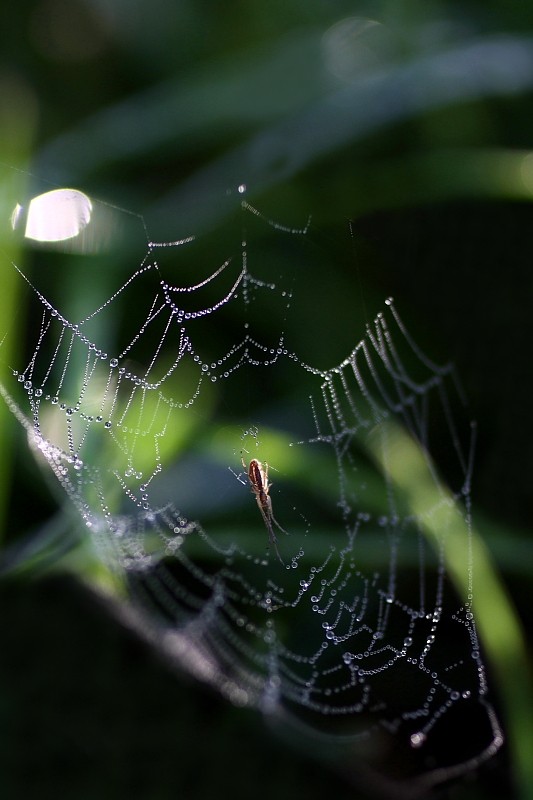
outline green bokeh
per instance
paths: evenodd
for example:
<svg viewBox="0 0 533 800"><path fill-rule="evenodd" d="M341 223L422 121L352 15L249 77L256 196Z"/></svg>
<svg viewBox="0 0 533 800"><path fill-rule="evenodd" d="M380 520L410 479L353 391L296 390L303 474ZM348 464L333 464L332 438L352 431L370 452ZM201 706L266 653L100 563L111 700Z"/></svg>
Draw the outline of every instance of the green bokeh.
<svg viewBox="0 0 533 800"><path fill-rule="evenodd" d="M0 338L11 332L0 352L2 381L15 356L7 342L24 346L25 298L16 295L11 260L38 276L46 255L18 250L6 222L15 201L59 184L76 186L108 202L143 213L151 238L163 240L197 233L224 242L230 238L231 210L222 200L227 188L246 181L249 201L286 226L302 227L312 214L305 260L293 254L290 238L266 257L260 231L249 239L257 266L273 264L295 288L294 308L285 325L288 339L303 359L329 368L349 352L387 296L393 295L416 340L438 359L456 361L479 431L473 490L478 529L494 558L527 636L531 630L530 483L531 447L531 231L533 183L531 91L533 84L533 10L525 3L366 2L215 2L43 0L4 8L0 81L2 258ZM37 566L55 565L65 546L59 523L49 522L56 505L10 414L0 410L0 499L6 548L17 542L18 572L2 588L2 629L7 655L3 660L0 721L7 797L135 797L214 796L217 789L237 797L321 796L335 782L335 796L354 796L348 785L267 739L258 724L198 689L182 691L168 672L122 630L87 609L73 583L59 579L28 585L25 577ZM457 797L511 797L510 781L521 799L532 795L516 755L533 746L529 719L518 719L503 705L515 750L497 757L472 785L456 787ZM492 643L495 690L504 702L516 688L512 667L502 669L504 638ZM106 295L116 277L132 266L127 246L115 270L96 262L94 288ZM55 287L65 304L75 308L79 283L67 260ZM58 531L39 552L39 533L46 522ZM209 729L209 745L187 733L195 724ZM137 760L149 763L136 784L130 764ZM96 577L71 555L61 563ZM522 653L519 667L527 682L531 669ZM21 548L21 541L36 541L37 554ZM476 576L482 594L488 563ZM274 316L263 323L277 330L281 321ZM123 687L133 662L133 679Z"/></svg>

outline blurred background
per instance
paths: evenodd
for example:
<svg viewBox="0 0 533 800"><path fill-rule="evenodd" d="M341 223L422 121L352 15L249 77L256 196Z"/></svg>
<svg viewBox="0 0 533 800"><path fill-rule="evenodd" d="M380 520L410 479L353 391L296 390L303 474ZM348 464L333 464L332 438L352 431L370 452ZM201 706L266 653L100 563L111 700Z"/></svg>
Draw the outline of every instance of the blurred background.
<svg viewBox="0 0 533 800"><path fill-rule="evenodd" d="M345 357L390 294L416 339L436 361L454 360L479 429L473 489L476 522L495 565L498 585L508 597L518 642L516 652L489 652L491 685L509 735L509 745L477 773L440 792L447 798L533 797L525 754L533 751L529 701L532 563L530 470L532 461L531 388L531 223L533 219L533 8L522 2L370 2L277 0L218 3L207 0L23 0L2 7L0 82L1 240L4 266L12 259L37 273L45 255L20 250L7 221L19 199L63 184L144 216L150 238L157 241L195 234L225 238L231 207L226 192L245 182L249 201L283 225L301 228L312 214L310 260L294 264L295 312L282 323L301 358L325 369ZM25 570L23 555L54 517L58 504L29 454L9 412L0 409L0 501L4 553L21 553L16 570L3 569L0 609L0 787L4 798L71 798L274 797L364 797L366 790L287 743L272 738L257 715L230 707L208 691L174 675L156 655L121 626L61 563L61 530L53 530L57 548ZM0 319L24 326L24 303L10 271L2 267ZM65 303L76 303L77 284L67 273L57 280ZM15 356L2 348L2 380Z"/></svg>

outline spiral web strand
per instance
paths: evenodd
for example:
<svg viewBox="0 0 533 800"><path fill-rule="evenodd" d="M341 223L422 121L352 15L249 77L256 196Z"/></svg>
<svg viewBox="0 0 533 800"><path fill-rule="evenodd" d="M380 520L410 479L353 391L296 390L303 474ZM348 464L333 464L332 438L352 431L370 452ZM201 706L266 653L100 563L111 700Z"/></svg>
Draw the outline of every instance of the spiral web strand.
<svg viewBox="0 0 533 800"><path fill-rule="evenodd" d="M256 323L265 304L274 303L280 319L290 314L291 293L253 274L246 241L216 260L192 283L177 280L183 255L193 259L198 242L189 237L168 242L150 242L134 270L102 300L87 294L87 306L73 320L14 264L30 293L29 356L1 392L27 432L31 446L47 462L81 519L103 562L118 581L146 636L180 665L216 687L234 703L256 707L278 722L342 747L360 746L366 758L391 775L435 782L474 767L494 753L503 742L499 724L487 698L487 684L472 607L473 592L469 518L473 434L454 411L463 399L451 365L435 365L411 339L391 299L347 358L334 368L323 370L308 365L289 349L283 333L265 335ZM276 558L241 464L253 458L268 466L272 510L289 536L278 537L282 560ZM278 430L262 402L238 402L242 389L267 401L264 384L271 380L297 396L298 421L291 433L282 413ZM448 578L446 548L459 539L463 548L467 593L462 600ZM286 230L243 200L241 215L252 216L276 237L305 238L307 231ZM222 399L232 410L231 419L218 417ZM428 487L419 504L412 483Z"/></svg>

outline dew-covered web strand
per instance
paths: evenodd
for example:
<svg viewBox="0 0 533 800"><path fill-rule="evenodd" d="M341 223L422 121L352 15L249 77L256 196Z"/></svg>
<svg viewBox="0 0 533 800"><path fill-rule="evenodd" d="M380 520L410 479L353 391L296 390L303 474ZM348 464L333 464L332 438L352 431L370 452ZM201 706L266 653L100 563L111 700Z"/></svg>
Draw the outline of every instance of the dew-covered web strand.
<svg viewBox="0 0 533 800"><path fill-rule="evenodd" d="M188 285L175 283L153 256L157 249L178 258L184 247L195 248L194 237L154 243L146 234L147 249L122 285L73 324L15 267L34 294L34 348L25 368L12 371L21 393L2 386L2 392L81 515L109 568L121 576L154 643L196 670L232 700L273 713L291 714L333 739L347 735L367 741L383 735L397 737L441 764L442 754L431 751L431 734L453 710L487 693L472 614L446 586L445 531L458 519L468 532L470 510L471 440L460 435L450 396L458 391L451 365L436 366L413 341L390 299L347 358L331 369L318 370L287 348L283 330L267 343L254 330L250 299L275 298L286 321L292 293L254 276L246 235L241 235L236 254L217 256L206 277ZM282 456L294 459L295 492L281 473L279 492L272 499L276 516L279 504L290 516L280 564L257 507L223 540L212 520L191 519L176 506L166 476L173 464L164 448L176 429L187 426L206 393L204 379L210 379L231 406L232 378L242 372L251 385L268 383L269 367L286 366L291 393L307 376L298 411L313 427L308 437L288 436ZM392 420L420 443L435 493L431 513L448 503L430 453L429 426L433 414L439 413L458 458L465 509L453 503L440 535L443 544L432 553L424 535L424 520L403 505L392 474L395 449L388 424ZM249 488L236 471L243 450L260 457L269 435L265 425L243 417L240 432L228 447L220 471L234 473L237 502L256 504ZM115 350L98 342L97 322L148 277L145 306L129 305L130 316L140 315L125 344ZM190 324L221 319L237 296L242 302L241 338L213 357L205 355ZM274 235L306 237L310 230L288 228L270 220L244 200L241 210L267 224ZM190 312L178 300L217 287L222 282L218 298ZM481 759L502 737L495 717L487 711L493 739L474 756L465 753L463 767ZM365 447L377 440L384 471L371 467ZM325 490L317 503L309 470L322 470ZM229 287L223 281L238 257L241 262ZM405 350L417 363L417 378L412 374ZM95 333L92 339L83 332L90 322ZM166 487L167 496L157 495L156 484ZM472 590L470 560L464 566ZM454 652L446 653L450 635ZM330 722L344 720L338 729Z"/></svg>

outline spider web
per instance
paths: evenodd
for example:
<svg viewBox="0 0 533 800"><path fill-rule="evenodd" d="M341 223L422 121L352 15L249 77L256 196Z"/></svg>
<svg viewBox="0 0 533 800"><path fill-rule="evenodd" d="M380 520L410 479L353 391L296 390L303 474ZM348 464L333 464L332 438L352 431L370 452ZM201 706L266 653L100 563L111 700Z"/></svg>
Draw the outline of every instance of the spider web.
<svg viewBox="0 0 533 800"><path fill-rule="evenodd" d="M87 259L42 251L31 279L13 263L27 291L27 355L1 393L26 430L32 450L48 465L83 521L88 538L138 629L179 666L212 685L235 704L257 708L284 733L293 731L310 746L361 762L386 776L428 785L472 769L494 753L504 740L490 701L474 616L469 512L474 428L464 422L461 392L451 365L435 365L413 341L390 298L350 354L333 368L319 369L293 353L282 329L292 310L292 292L276 276L310 237L307 229L290 229L262 216L246 199L244 187L238 187L238 237L187 237L151 242L141 216L123 214L134 231L123 240L127 265L110 271L104 258L87 268ZM245 465L256 457L268 471L273 514L287 534L276 531L281 558L277 559L249 483ZM462 547L466 594L462 599L447 574L447 548ZM76 283L76 308L64 309L67 281Z"/></svg>

